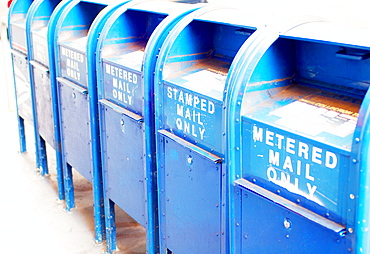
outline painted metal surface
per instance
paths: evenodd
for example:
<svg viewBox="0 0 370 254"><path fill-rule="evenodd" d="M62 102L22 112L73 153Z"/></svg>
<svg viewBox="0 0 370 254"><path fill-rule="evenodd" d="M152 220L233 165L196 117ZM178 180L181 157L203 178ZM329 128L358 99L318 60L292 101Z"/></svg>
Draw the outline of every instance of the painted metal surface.
<svg viewBox="0 0 370 254"><path fill-rule="evenodd" d="M64 188L62 168L61 153L59 144L60 136L58 131L59 126L55 124L54 119L58 113L54 105L58 104L57 99L53 96L50 78L48 42L48 34L54 34L53 26L49 26L50 17L57 6L59 4L59 10L63 8L68 1L66 1L60 4L60 0L41 0L39 1L34 1L27 16L27 21L30 25L30 30L27 36L27 43L29 62L30 83L34 96L32 100L35 119L34 124L39 140L39 153L42 160L42 174L48 173L48 169L46 147L46 142L56 151L56 166L58 186L58 195L60 200L64 199Z"/></svg>
<svg viewBox="0 0 370 254"><path fill-rule="evenodd" d="M298 252L353 253L368 253L363 247L368 242L357 227L359 221L367 221L357 199L368 194L359 192L359 184L364 177L358 167L368 166L366 157L358 147L362 144L359 135L365 135L367 108L368 73L364 70L369 68L370 62L365 60L370 48L365 39L359 42L360 35L353 40L346 38L342 44L336 35L323 33L329 26L333 26L333 31L338 31L336 25L310 18L300 20L294 25L285 27L280 31L274 26L268 26L252 35L239 52L235 65L242 66L229 79L231 89L227 98L228 106L226 112L228 118L227 129L228 137L226 158L229 163L229 199L230 251L240 253L262 251L261 237L269 243L262 248L269 252L284 252L288 246L292 246L292 241L301 243L296 245ZM307 37L303 35L305 26L316 27L317 31L308 30Z"/></svg>
<svg viewBox="0 0 370 254"><path fill-rule="evenodd" d="M226 168L224 163L225 145L225 131L224 124L226 120L223 113L224 103L224 95L227 90L227 76L234 71L230 66L236 54L243 43L256 29L259 24L255 18L246 17L234 9L213 6L209 6L196 11L187 16L175 26L166 39L159 53L155 76L156 114L157 142L157 155L159 202L160 247L163 254L167 251L175 253L227 253L228 249L227 237L226 208ZM224 16L225 12L232 15Z"/></svg>
<svg viewBox="0 0 370 254"><path fill-rule="evenodd" d="M31 5L33 1L14 0L9 8L8 21L9 38L12 55L13 73L14 79L16 106L18 124L20 147L21 154L27 150L26 145L25 127L24 123L26 122L33 126L33 113L31 100L32 96L30 87L30 83L27 49L27 43L26 36L28 32L26 25L26 17ZM36 153L36 167L39 168L38 138L35 139Z"/></svg>
<svg viewBox="0 0 370 254"><path fill-rule="evenodd" d="M183 16L200 7L161 1L133 1L119 8L113 13L104 26L98 45L97 63L98 69L97 78L99 82L98 91L101 135L103 179L105 192L105 204L107 231L107 244L108 252L112 252L116 247L114 203L119 206L146 228L147 236L147 253L158 253L158 230L155 155L154 130L154 113L153 76L157 54L168 32Z"/></svg>
<svg viewBox="0 0 370 254"><path fill-rule="evenodd" d="M52 18L55 26L55 33L52 39L52 46L49 50L53 50L55 54L51 60L56 64L55 69L51 72L56 81L52 80L52 86L57 95L59 105L58 110L58 119L60 127L62 159L65 189L66 206L68 211L75 206L74 199L74 191L72 171L72 167L93 183L93 196L95 236L96 242L102 242L105 236L104 215L103 198L101 178L100 156L96 138L98 130L97 127L97 115L91 116L90 107L91 101L89 87L95 88L94 84L88 85L87 71L89 65L87 55L95 54L95 44L88 42L88 32L92 34L93 40L97 40L98 32L92 32L91 28L93 21L101 12L108 5L108 1L81 1L76 0L70 2Z"/></svg>

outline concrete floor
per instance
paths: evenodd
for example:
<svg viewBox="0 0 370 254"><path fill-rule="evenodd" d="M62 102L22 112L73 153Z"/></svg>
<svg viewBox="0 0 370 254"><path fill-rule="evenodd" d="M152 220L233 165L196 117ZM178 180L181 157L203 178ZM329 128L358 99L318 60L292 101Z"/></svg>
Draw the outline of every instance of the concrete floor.
<svg viewBox="0 0 370 254"><path fill-rule="evenodd" d="M0 253L22 254L27 253L50 254L87 254L104 253L105 244L94 244L94 238L92 185L75 170L74 176L76 207L71 212L67 212L63 201L58 200L55 166L55 158L53 149L48 148L48 155L50 175L42 177L36 169L35 162L33 130L30 125L26 125L27 137L27 153L19 154L18 134L14 98L14 92L11 71L11 61L7 40L0 40L0 177ZM120 209L116 207L117 237L119 251L115 253L135 254L145 253L145 229L137 223Z"/></svg>

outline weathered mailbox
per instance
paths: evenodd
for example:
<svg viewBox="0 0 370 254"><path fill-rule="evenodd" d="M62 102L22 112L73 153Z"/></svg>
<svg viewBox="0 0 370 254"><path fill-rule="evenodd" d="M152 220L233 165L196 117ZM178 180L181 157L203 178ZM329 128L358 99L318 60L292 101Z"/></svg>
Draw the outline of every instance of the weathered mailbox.
<svg viewBox="0 0 370 254"><path fill-rule="evenodd" d="M227 104L228 128L228 152L230 185L235 184L235 189L231 188L230 221L233 250L237 253L279 252L300 253L359 253L368 252L368 220L368 187L369 147L368 138L369 92L370 44L363 34L352 31L344 37L342 31L346 28L327 22L316 22L301 22L285 30L266 29L257 31L243 46L235 66L240 66L240 71L231 78L230 83L233 88Z"/></svg>
<svg viewBox="0 0 370 254"><path fill-rule="evenodd" d="M34 125L39 141L39 153L42 160L42 174L48 173L46 146L47 142L56 152L56 166L57 174L59 199L64 199L64 189L61 157L59 127L57 104L57 96L51 86L50 79L49 55L48 46L54 34L54 23L50 22L50 17L54 10L59 13L69 1L65 1L56 8L61 0L39 0L34 1L27 16L27 22L29 22L30 31L27 34L28 59L30 64L30 85L33 92L33 96L32 100L33 104Z"/></svg>
<svg viewBox="0 0 370 254"><path fill-rule="evenodd" d="M108 6L109 1L72 1L59 13L57 13L53 48L55 52L55 59L56 66L54 75L56 79L55 88L58 94L60 128L66 204L68 210L74 207L74 192L72 172L72 167L92 183L94 199L94 214L96 241L101 242L105 236L102 176L101 175L100 150L98 135L98 117L95 112L96 104L96 81L93 74L87 71L95 72L95 52L101 26L115 9L126 2L122 1L115 2ZM96 18L97 22L93 23Z"/></svg>
<svg viewBox="0 0 370 254"><path fill-rule="evenodd" d="M161 252L169 251L175 253L225 253L227 248L226 229L226 172L224 163L225 145L225 133L224 129L225 119L223 113L225 92L228 88L227 81L227 76L237 69L230 69L230 65L239 49L246 39L256 30L258 18L246 15L234 9L209 6L196 11L190 14L178 23L169 34L160 51L155 74L157 149L160 236Z"/></svg>
<svg viewBox="0 0 370 254"><path fill-rule="evenodd" d="M33 127L34 125L34 120L32 105L32 91L30 87L29 65L28 58L27 41L26 37L29 32L29 25L26 21L27 14L33 1L31 0L14 0L10 6L8 20L9 38L13 61L14 79L14 83L16 94L16 104L19 133L20 143L20 152L22 153L26 151L25 121ZM38 139L36 135L35 139L36 149L36 165L39 169L39 158ZM36 129L34 129L35 135L36 133Z"/></svg>
<svg viewBox="0 0 370 254"><path fill-rule="evenodd" d="M97 52L98 70L97 78L99 83L98 95L101 132L102 161L107 231L107 245L109 253L116 248L115 216L114 204L118 205L138 222L147 229L147 253L157 253L158 247L157 197L155 159L154 116L154 85L153 81L156 61L160 49L168 33L181 18L200 6L175 3L164 1L133 1L117 9L106 22L101 34Z"/></svg>

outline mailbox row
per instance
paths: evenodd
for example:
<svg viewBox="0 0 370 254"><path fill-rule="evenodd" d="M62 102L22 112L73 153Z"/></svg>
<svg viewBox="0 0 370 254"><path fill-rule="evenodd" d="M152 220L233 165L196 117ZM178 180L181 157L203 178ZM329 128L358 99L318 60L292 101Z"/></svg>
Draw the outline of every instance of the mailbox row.
<svg viewBox="0 0 370 254"><path fill-rule="evenodd" d="M48 173L46 142L56 151L59 198L64 199L68 210L75 207L72 167L93 183L96 242L106 240L108 253L116 250L115 217L114 205L118 205L146 229L147 253L370 253L368 228L370 219L369 132L370 38L365 32L314 17L279 15L273 21L267 11L257 10L249 13L227 7L201 4L194 5L164 1L133 1L53 0L14 0L9 11L9 31L13 60L21 152L26 151L25 122L29 122L34 129L36 144L36 165L44 175Z"/></svg>

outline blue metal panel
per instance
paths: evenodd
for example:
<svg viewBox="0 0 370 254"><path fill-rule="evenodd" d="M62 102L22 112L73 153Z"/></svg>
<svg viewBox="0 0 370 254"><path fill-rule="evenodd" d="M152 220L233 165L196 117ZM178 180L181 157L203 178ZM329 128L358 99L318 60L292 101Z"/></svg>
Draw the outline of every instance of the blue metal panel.
<svg viewBox="0 0 370 254"><path fill-rule="evenodd" d="M34 60L46 66L49 66L48 47L47 42L48 44L47 37L47 26L45 26L40 28L32 30L32 46L33 56Z"/></svg>
<svg viewBox="0 0 370 254"><path fill-rule="evenodd" d="M105 134L103 138L105 144L103 149L107 157L106 163L103 167L110 170L105 171L105 185L108 186L106 195L116 204L121 207L137 221L142 225L146 225L145 208L145 190L144 185L145 177L145 173L142 169L144 166L142 117L133 115L123 108L113 105L108 102L102 105L102 113L101 117L102 125L102 132Z"/></svg>
<svg viewBox="0 0 370 254"><path fill-rule="evenodd" d="M62 138L65 151L64 155L66 160L71 166L75 168L86 178L90 181L92 181L91 154L90 149L89 114L87 90L62 78L58 78L60 89L60 104L61 112L63 116L62 121Z"/></svg>
<svg viewBox="0 0 370 254"><path fill-rule="evenodd" d="M138 114L142 114L142 93L143 95L142 86L141 74L140 72L127 67L121 64L117 64L108 60L103 60L103 66L104 94L104 98L115 103L124 107Z"/></svg>
<svg viewBox="0 0 370 254"><path fill-rule="evenodd" d="M29 69L28 65L27 56L17 52L13 51L14 76L15 80L16 88L15 86L17 101L18 115L25 119L28 123L33 124L33 120L32 107L30 91L29 77L28 73Z"/></svg>
<svg viewBox="0 0 370 254"><path fill-rule="evenodd" d="M74 43L63 43L60 47L59 51L60 53L60 64L61 76L82 86L87 88L87 62L86 55L84 52L84 48L81 48L81 50L76 50L70 45ZM84 46L84 44L76 46L79 47ZM67 47L67 45L70 46L71 47Z"/></svg>
<svg viewBox="0 0 370 254"><path fill-rule="evenodd" d="M222 239L221 224L221 182L222 176L221 163L221 158L214 156L206 157L207 152L195 147L186 141L182 141L174 136L175 140L171 139L171 133L162 132L165 136L160 135L161 146L163 146L164 160L163 170L159 172L159 177L163 179L163 183L160 187L160 198L162 211L160 215L161 219L161 229L163 237L163 241L169 250L174 253L221 253L221 243Z"/></svg>
<svg viewBox="0 0 370 254"><path fill-rule="evenodd" d="M206 147L211 150L220 151L222 146L222 125L217 123L222 119L222 103L218 100L208 97L203 94L195 92L177 85L165 82L163 86L166 92L163 101L163 111L166 112L165 125L165 129L172 130L175 134L193 142L197 142L202 147Z"/></svg>
<svg viewBox="0 0 370 254"><path fill-rule="evenodd" d="M242 205L240 224L242 234L238 236L241 242L240 249L237 249L237 253L332 253L343 253L351 248L351 240L341 236L341 234L327 228L313 221L307 219L294 211L287 209L276 204L252 191L239 189L237 192L240 197Z"/></svg>
<svg viewBox="0 0 370 254"><path fill-rule="evenodd" d="M52 106L51 104L52 102L50 86L50 82L49 69L41 65L37 62L31 60L31 64L33 71L33 83L35 91L36 107L37 113L38 131L41 136L55 149L56 148L54 132L54 128Z"/></svg>

